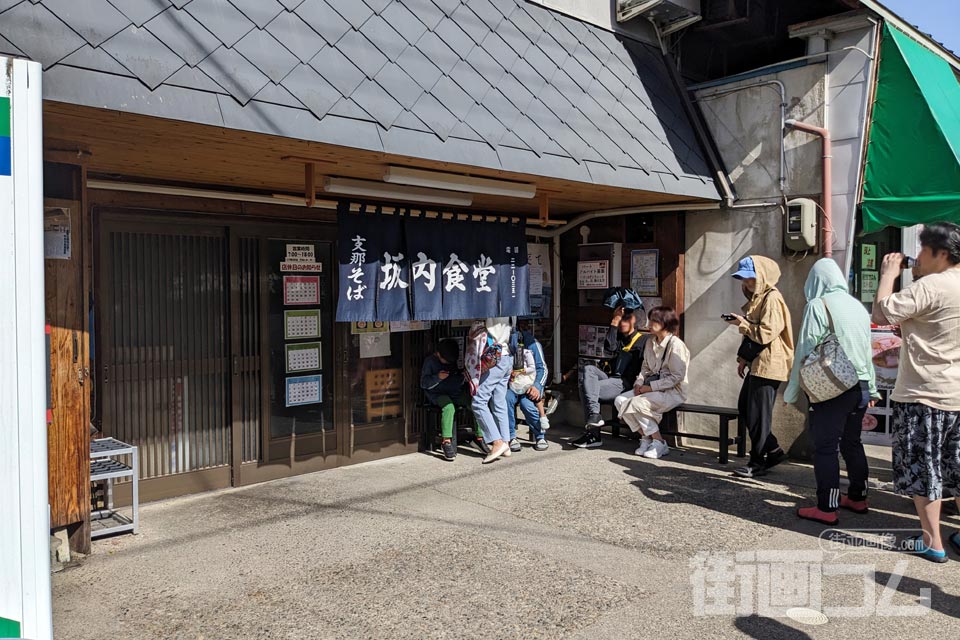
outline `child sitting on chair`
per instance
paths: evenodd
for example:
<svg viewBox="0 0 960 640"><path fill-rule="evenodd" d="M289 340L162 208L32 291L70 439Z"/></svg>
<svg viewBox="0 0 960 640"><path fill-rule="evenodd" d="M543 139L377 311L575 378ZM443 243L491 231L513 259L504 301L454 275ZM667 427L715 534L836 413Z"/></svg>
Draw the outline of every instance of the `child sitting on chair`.
<svg viewBox="0 0 960 640"><path fill-rule="evenodd" d="M428 401L441 409L441 447L445 458L451 462L456 456L456 449L452 442L455 416L457 408L469 406L471 401L462 370L458 368L459 346L456 340L446 339L440 342L436 352L425 359L421 374L421 386ZM488 449L483 439L480 427L476 425L474 444L483 453L488 453Z"/></svg>

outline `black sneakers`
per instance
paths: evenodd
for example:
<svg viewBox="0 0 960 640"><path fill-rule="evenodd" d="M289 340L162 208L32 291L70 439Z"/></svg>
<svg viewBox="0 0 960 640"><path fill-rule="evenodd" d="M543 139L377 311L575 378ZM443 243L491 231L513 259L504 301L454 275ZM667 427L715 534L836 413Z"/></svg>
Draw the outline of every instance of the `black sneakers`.
<svg viewBox="0 0 960 640"><path fill-rule="evenodd" d="M573 446L581 448L598 448L602 446L602 440L600 436L592 430L585 432L584 435L570 443Z"/></svg>
<svg viewBox="0 0 960 640"><path fill-rule="evenodd" d="M604 420L600 414L591 414L588 419L586 424L587 428L598 428L604 426Z"/></svg>
<svg viewBox="0 0 960 640"><path fill-rule="evenodd" d="M486 456L490 453L490 448L488 444L484 440L482 437L476 437L473 441L474 447L478 449L482 453Z"/></svg>
<svg viewBox="0 0 960 640"><path fill-rule="evenodd" d="M733 470L734 475L744 478L756 478L765 475L769 472L767 466L755 463L751 463L746 466Z"/></svg>
<svg viewBox="0 0 960 640"><path fill-rule="evenodd" d="M764 460L764 466L767 470L771 469L787 459L787 453L781 448L767 454Z"/></svg>
<svg viewBox="0 0 960 640"><path fill-rule="evenodd" d="M444 456L446 460L451 461L455 459L456 455L456 448L451 440L444 440L441 444L441 448Z"/></svg>

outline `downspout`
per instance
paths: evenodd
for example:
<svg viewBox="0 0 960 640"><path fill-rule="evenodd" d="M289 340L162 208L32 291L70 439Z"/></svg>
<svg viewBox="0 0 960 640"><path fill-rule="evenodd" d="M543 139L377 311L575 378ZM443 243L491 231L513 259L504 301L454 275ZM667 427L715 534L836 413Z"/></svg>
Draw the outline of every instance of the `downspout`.
<svg viewBox="0 0 960 640"><path fill-rule="evenodd" d="M833 252L832 189L832 144L831 135L828 129L801 122L792 119L785 122L788 127L820 136L823 141L823 174L822 179L823 201L822 209L824 216L823 241L823 255L827 258L832 258Z"/></svg>
<svg viewBox="0 0 960 640"><path fill-rule="evenodd" d="M562 383L563 373L561 365L561 345L560 334L561 320L560 316L561 310L560 296L562 289L561 285L560 250L561 237L558 235L553 238L552 245L552 280L553 334L553 352L554 384Z"/></svg>

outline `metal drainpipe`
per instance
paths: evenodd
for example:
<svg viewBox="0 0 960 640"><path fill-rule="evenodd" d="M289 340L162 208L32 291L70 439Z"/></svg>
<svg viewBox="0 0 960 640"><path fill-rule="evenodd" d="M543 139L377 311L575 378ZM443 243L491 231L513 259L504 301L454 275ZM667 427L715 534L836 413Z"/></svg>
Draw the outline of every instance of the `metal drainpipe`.
<svg viewBox="0 0 960 640"><path fill-rule="evenodd" d="M804 123L792 119L785 122L786 126L822 137L823 143L823 175L822 179L823 189L823 204L822 208L824 216L823 241L824 257L832 258L833 252L832 247L833 239L832 204L832 144L831 135L828 129Z"/></svg>
<svg viewBox="0 0 960 640"><path fill-rule="evenodd" d="M742 86L714 92L695 98L693 102L699 102L723 96L754 88L766 86L775 86L779 87L780 97L780 129L781 133L780 148L780 163L779 182L781 194L785 192L786 184L786 171L785 142L782 134L786 120L786 89L784 83L778 80L767 80Z"/></svg>
<svg viewBox="0 0 960 640"><path fill-rule="evenodd" d="M561 320L561 307L560 296L561 292L560 245L561 239L559 234L552 239L552 280L553 332L552 336L553 344L554 383L559 385L562 381L563 370L561 366L561 338L560 334Z"/></svg>

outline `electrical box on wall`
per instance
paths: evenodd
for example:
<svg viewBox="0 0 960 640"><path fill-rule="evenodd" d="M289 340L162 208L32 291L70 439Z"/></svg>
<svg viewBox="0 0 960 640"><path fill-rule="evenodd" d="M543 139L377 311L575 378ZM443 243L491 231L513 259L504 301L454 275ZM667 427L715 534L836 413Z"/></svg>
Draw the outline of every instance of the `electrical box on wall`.
<svg viewBox="0 0 960 640"><path fill-rule="evenodd" d="M579 302L580 306L593 305L603 305L603 291L609 287L617 287L622 286L622 266L623 256L621 243L589 243L578 245L577 286L579 293Z"/></svg>
<svg viewBox="0 0 960 640"><path fill-rule="evenodd" d="M787 249L794 252L811 252L817 247L818 207L816 201L806 198L793 199L787 203L787 211L784 223L784 244Z"/></svg>

